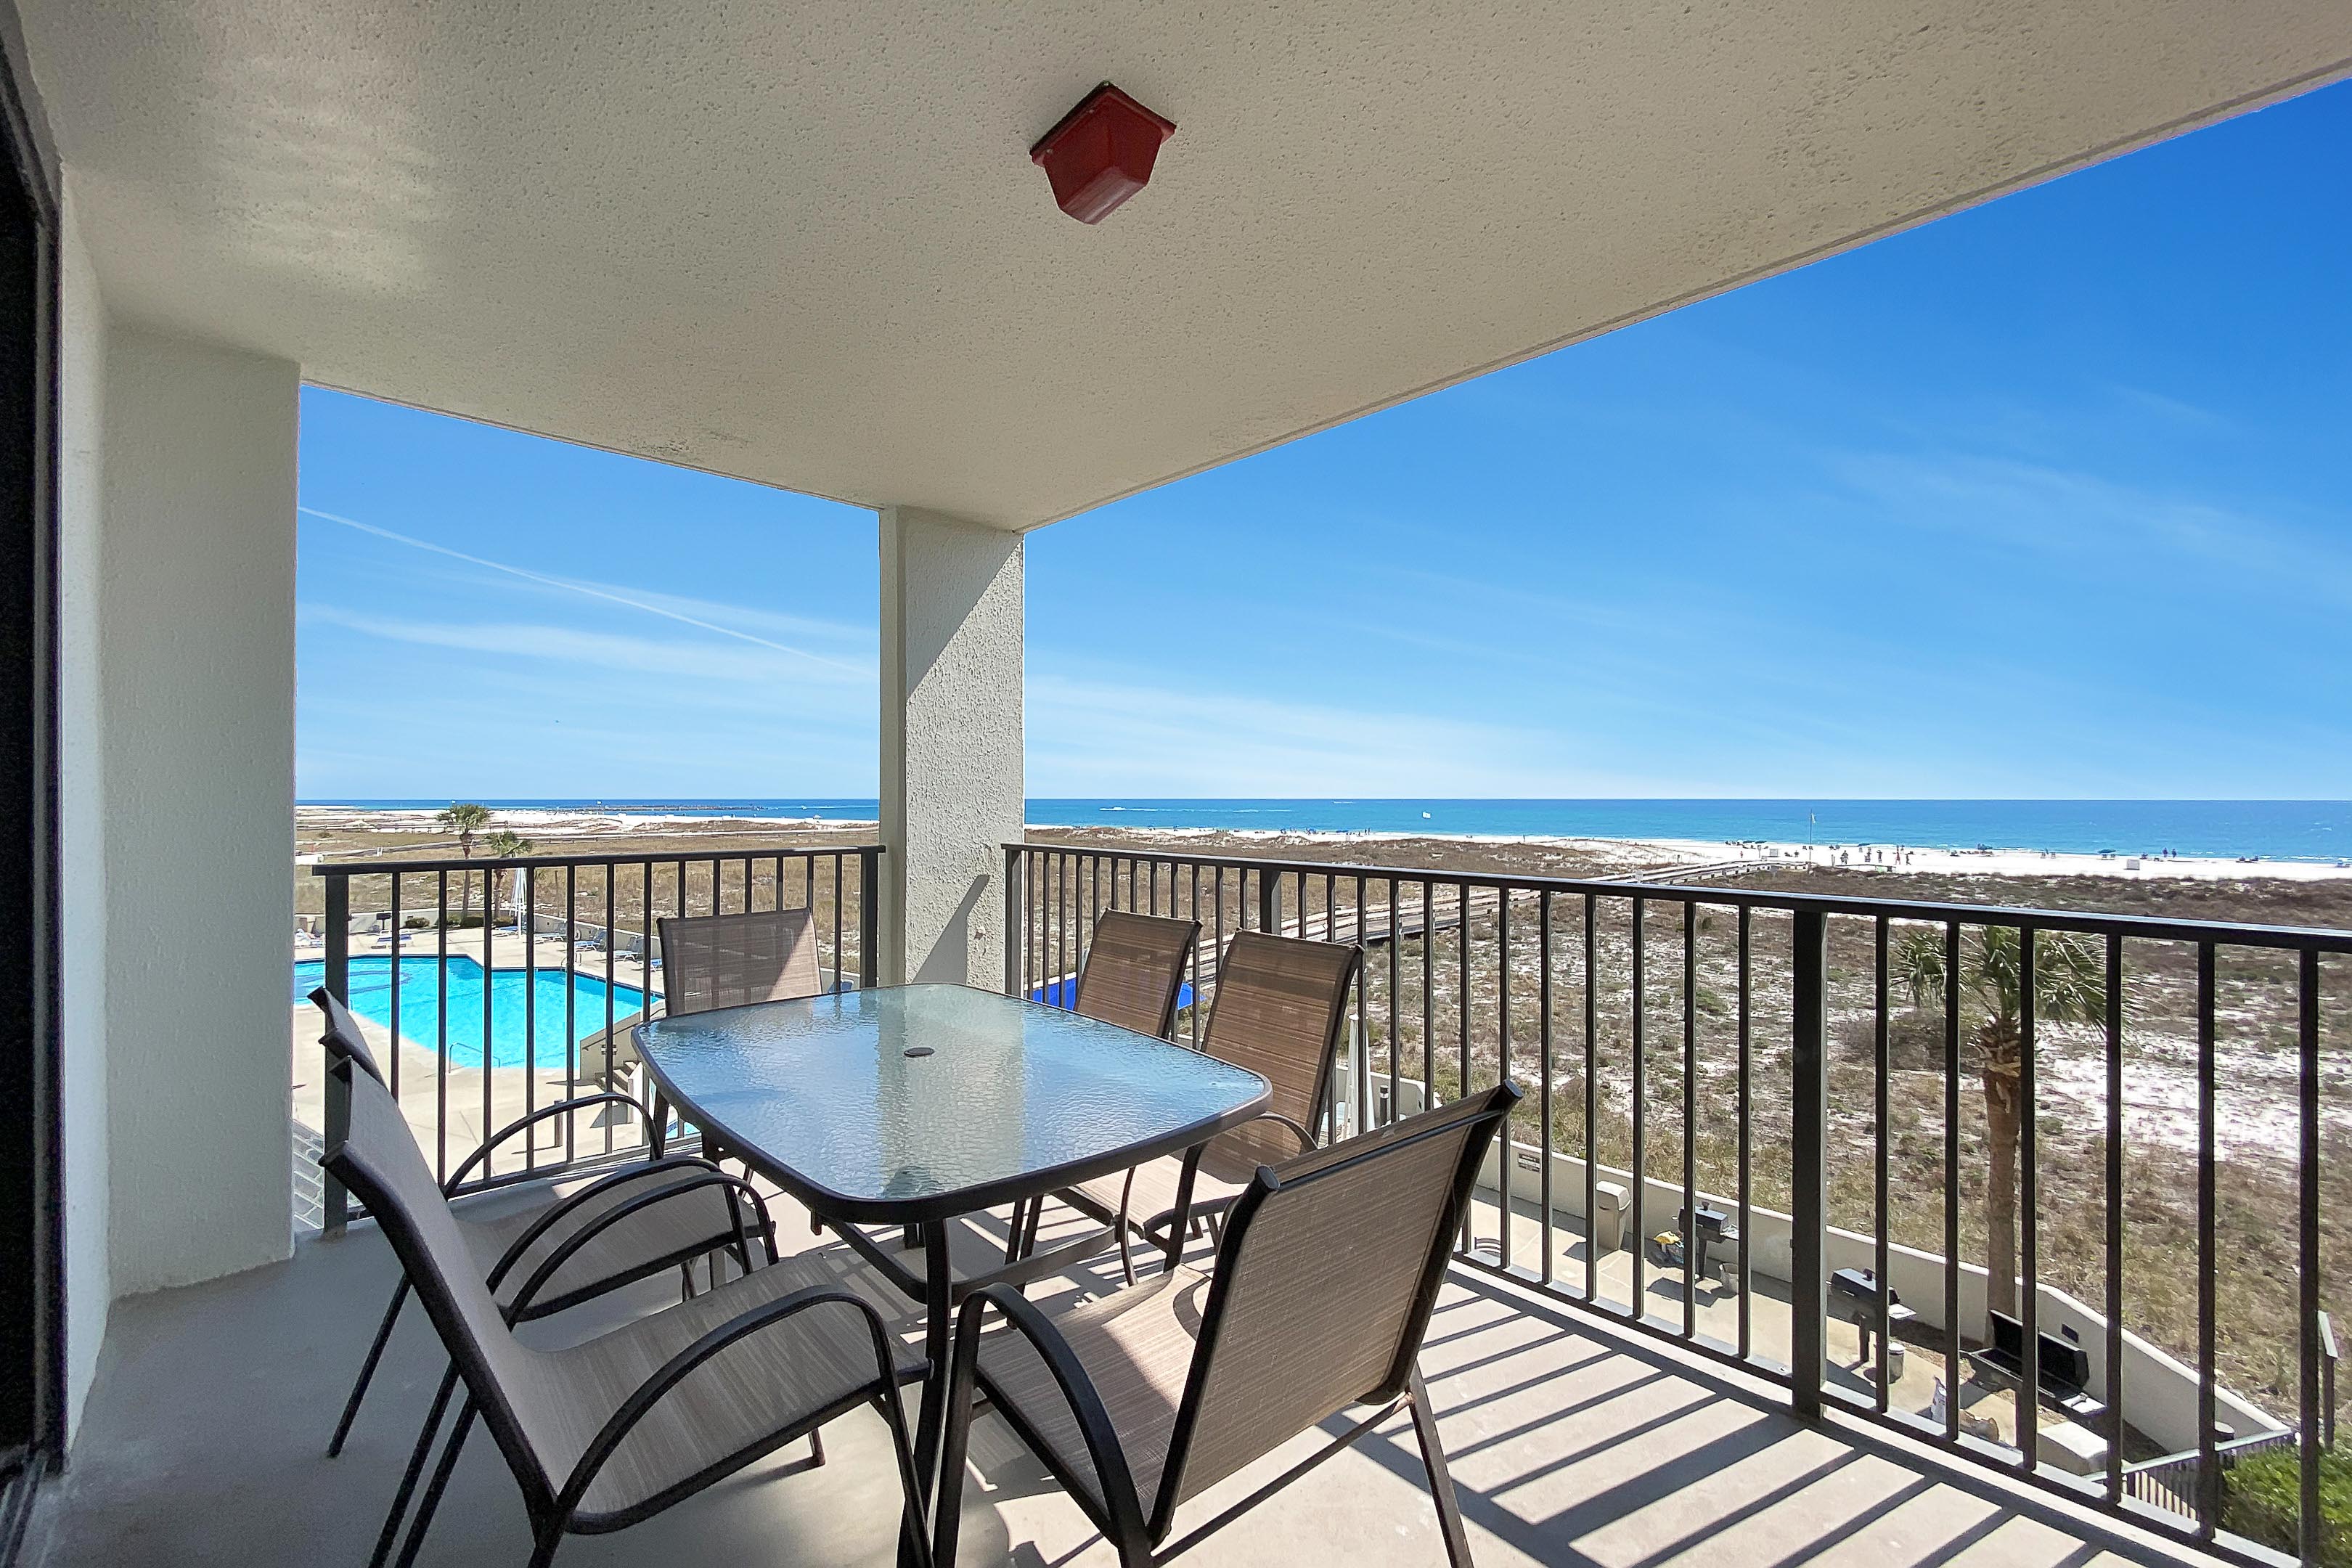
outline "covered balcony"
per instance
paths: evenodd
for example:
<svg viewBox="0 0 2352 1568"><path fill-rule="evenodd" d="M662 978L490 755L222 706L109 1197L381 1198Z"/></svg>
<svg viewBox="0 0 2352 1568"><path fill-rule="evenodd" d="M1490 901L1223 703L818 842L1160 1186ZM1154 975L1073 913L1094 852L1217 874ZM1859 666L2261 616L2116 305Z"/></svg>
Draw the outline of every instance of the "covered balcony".
<svg viewBox="0 0 2352 1568"><path fill-rule="evenodd" d="M396 1012L364 1018L428 1162L448 1173L516 1110L630 1074L629 1021L655 1010L659 915L809 907L830 987L950 982L1062 1005L1103 909L1184 910L1204 928L1177 1038L1193 1041L1227 937L1252 929L1364 946L1327 1132L1362 1133L1507 1076L1527 1090L1460 1236L1423 1359L1480 1563L2030 1563L2274 1558L2225 1526L2220 1477L2249 1445L2293 1450L2306 1489L2333 1432L2333 1337L2321 1290L2322 1032L2338 1026L2352 935L1680 886L1091 849L1029 841L1023 824L1024 538L1108 502L2347 75L2352 23L2340 1L1887 6L1141 12L1074 3L948 14L348 7L0 0L13 142L26 190L26 845L20 963L33 988L7 1373L0 1564L362 1563L442 1363L412 1315L346 1454L322 1452L396 1268L383 1237L313 1164L341 1128L307 1008L287 1008L299 388L315 384L871 507L880 588L879 832L870 843L784 839L688 863L648 855L316 867L319 984L349 996L356 961L417 956L446 996L451 963L591 974L606 1014L561 1065L499 1058L488 985L474 1058L423 1048ZM2199 1268L2173 1291L2186 1333L2143 1332L2120 1311L2128 1202L2118 1174L2055 1170L2023 1117L2015 1278L1963 1232L1965 1076L1958 1047L1926 1060L1927 1098L1890 1102L1891 941L2065 940L2186 1021ZM566 1542L560 1561L890 1562L897 1494L881 1421L840 1418L822 1468L796 1446L638 1528ZM1199 1562L1433 1563L1444 1556L1410 1431L1400 1418L1198 1549ZM2229 1226L2215 1021L2252 985L2295 1018L2294 1220L2252 1246ZM1071 222L1024 152L1106 76L1178 125L1147 190L1097 226ZM1115 1556L992 1415L974 1436L963 1560L1046 1568ZM422 1563L520 1563L530 1544L511 1481L485 1445L460 1464ZM645 1148L625 1115L501 1151L458 1202L483 1214ZM2258 1398L2216 1339L2222 1316L2258 1298L2290 1325ZM663 1308L667 1279L530 1329L550 1344ZM2120 1022L2089 1019L2094 1101L2119 1118ZM1309 1436L1190 1505L1205 1518L1313 1447ZM1118 1288L1101 1259L1035 1287L1041 1303ZM2094 1290L2040 1248L2058 1228L2105 1268ZM1916 1183L1932 1231L1896 1234L1889 1183ZM1599 1114L1593 1084L1624 1073L1623 1126ZM971 1216L969 1245L1003 1247L1000 1213ZM2019 1070L2031 1100L2037 1037L2027 1003ZM782 1204L791 1247L830 1246Z"/></svg>

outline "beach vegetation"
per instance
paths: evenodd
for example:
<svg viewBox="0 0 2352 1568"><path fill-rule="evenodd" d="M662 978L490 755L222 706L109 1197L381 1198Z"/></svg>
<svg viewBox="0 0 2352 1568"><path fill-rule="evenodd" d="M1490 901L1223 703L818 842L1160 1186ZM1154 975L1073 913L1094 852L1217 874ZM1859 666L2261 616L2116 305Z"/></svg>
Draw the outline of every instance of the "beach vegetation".
<svg viewBox="0 0 2352 1568"><path fill-rule="evenodd" d="M489 824L493 816L487 806L477 803L455 803L436 815L436 823L445 829L457 833L462 858L471 858L475 837ZM469 874L459 878L463 911L470 914L471 879Z"/></svg>
<svg viewBox="0 0 2352 1568"><path fill-rule="evenodd" d="M1958 980L1947 973L1947 945L1941 931L1918 928L1902 933L1891 960L1916 1010L1942 1006L1952 985L1973 998L1983 1013L1975 1035L1988 1131L1986 1206L1989 1304L1996 1310L2013 1315L2017 1310L2017 1210L2025 970L2023 942L2015 926L1987 926L1972 929L1962 942ZM2036 931L2032 969L2032 1009L2036 1023L2072 1024L2094 1021L2105 1011L2105 975L2093 945L2073 933Z"/></svg>
<svg viewBox="0 0 2352 1568"><path fill-rule="evenodd" d="M2281 1445L2242 1457L2224 1469L2222 1523L2227 1530L2293 1556L2299 1551L2298 1525L2301 1501L2300 1453L2293 1445ZM2321 1534L2318 1562L2326 1568L2352 1568L2352 1458L2330 1447L2319 1453Z"/></svg>

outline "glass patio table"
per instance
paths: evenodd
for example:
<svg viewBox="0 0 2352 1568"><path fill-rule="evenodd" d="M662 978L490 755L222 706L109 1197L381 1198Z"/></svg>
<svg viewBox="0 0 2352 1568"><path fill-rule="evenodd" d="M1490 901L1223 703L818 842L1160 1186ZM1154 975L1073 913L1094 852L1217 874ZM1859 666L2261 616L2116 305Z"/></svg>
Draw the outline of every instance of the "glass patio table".
<svg viewBox="0 0 2352 1568"><path fill-rule="evenodd" d="M808 1207L924 1308L930 1367L917 1432L919 1470L931 1479L944 1407L952 1300L977 1280L956 1281L948 1257L948 1221L1003 1204L1026 1205L1079 1183L1200 1145L1265 1110L1271 1091L1260 1076L1169 1042L1039 1004L957 984L914 984L708 1011L637 1025L631 1036L663 1102L704 1133L706 1151L740 1159ZM919 1277L859 1226L898 1226L923 1249ZM1010 1280L1048 1272L1073 1255L1059 1247L987 1277Z"/></svg>

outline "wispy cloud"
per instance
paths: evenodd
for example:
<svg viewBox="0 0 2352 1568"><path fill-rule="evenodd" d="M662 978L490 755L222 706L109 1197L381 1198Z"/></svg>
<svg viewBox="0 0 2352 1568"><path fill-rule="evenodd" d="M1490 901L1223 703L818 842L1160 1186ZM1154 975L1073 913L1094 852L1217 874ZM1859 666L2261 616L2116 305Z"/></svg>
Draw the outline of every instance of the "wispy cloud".
<svg viewBox="0 0 2352 1568"><path fill-rule="evenodd" d="M794 653L761 641L747 648L688 639L664 639L583 630L561 625L519 622L442 622L375 615L326 603L304 603L299 609L303 623L329 625L394 642L561 665L586 676L620 671L697 681L717 681L773 689L793 687L864 688L875 679L874 668L827 660L816 678L802 659L777 656Z"/></svg>
<svg viewBox="0 0 2352 1568"><path fill-rule="evenodd" d="M1830 458L1831 471L1849 488L1903 521L1996 539L2013 548L2080 559L2095 570L2142 578L2177 566L2259 581L2270 591L2352 604L2352 557L2338 544L2245 508L2218 504L2194 495L2143 489L2084 470L1979 455L1859 453Z"/></svg>
<svg viewBox="0 0 2352 1568"><path fill-rule="evenodd" d="M1555 749L1559 737L1548 727L1524 729L1413 713L1314 704L1032 671L1026 689L1030 789L1039 795L1496 796L1627 792L1635 781L1568 763Z"/></svg>
<svg viewBox="0 0 2352 1568"><path fill-rule="evenodd" d="M548 587L621 605L680 623L711 634L765 647L820 666L828 666L851 673L860 673L857 665L719 622L677 606L696 602L551 574L473 554L357 520L308 506L297 510L306 515L391 542Z"/></svg>

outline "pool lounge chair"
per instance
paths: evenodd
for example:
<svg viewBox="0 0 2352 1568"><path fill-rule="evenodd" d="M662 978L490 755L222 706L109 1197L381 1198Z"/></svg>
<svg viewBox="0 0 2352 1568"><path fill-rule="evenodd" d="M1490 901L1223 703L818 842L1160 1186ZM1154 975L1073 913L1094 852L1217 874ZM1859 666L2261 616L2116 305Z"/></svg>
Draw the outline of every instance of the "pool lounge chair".
<svg viewBox="0 0 2352 1568"><path fill-rule="evenodd" d="M752 1266L751 1242L764 1237L772 1247L772 1225L758 1194L706 1179L722 1174L707 1160L661 1154L658 1125L634 1096L605 1090L544 1106L492 1134L438 1188L448 1198L508 1141L552 1120L602 1106L621 1105L637 1111L656 1142L653 1160L553 1184L549 1204L480 1219L456 1215L461 1239L479 1278L502 1302L513 1303L527 1285L536 1286L530 1303L518 1311L517 1321L549 1316L677 1266L690 1295L692 1260L726 1251L748 1272ZM379 1087L388 1082L354 1016L323 985L310 994L327 1022L320 1042L331 1056ZM330 1457L340 1455L410 1291L405 1278L395 1289L327 1448ZM547 1260L584 1233L594 1240L570 1251L562 1267L539 1279ZM604 1216L626 1209L625 1219L605 1222ZM636 1205L657 1194L666 1201Z"/></svg>
<svg viewBox="0 0 2352 1568"><path fill-rule="evenodd" d="M1520 1091L1507 1082L1431 1112L1256 1172L1231 1205L1212 1277L1177 1267L1142 1286L1045 1311L1006 1284L982 1286L959 1312L937 1514L936 1565L953 1568L975 1384L1131 1568L1167 1562L1409 1406L1451 1564L1469 1568L1470 1551L1418 1356L1480 1163ZM1329 1446L1166 1547L1179 1507L1350 1405L1378 1406Z"/></svg>
<svg viewBox="0 0 2352 1568"><path fill-rule="evenodd" d="M872 1301L846 1284L855 1268L843 1249L828 1248L766 1265L701 1296L568 1349L543 1352L516 1340L511 1326L542 1282L602 1237L593 1227L574 1236L541 1265L517 1301L502 1304L473 1268L473 1254L389 1091L349 1060L338 1066L352 1092L351 1130L320 1162L375 1214L451 1360L379 1538L375 1563L381 1564L398 1531L450 1398L461 1384L466 1396L401 1549L402 1568L413 1561L475 1421L486 1425L520 1489L534 1538L531 1568L545 1568L565 1534L614 1531L656 1514L857 1406L872 1405L888 1426L898 1463L907 1538L918 1564L928 1561L919 1485L898 1391L925 1375L926 1363L902 1345ZM625 1209L602 1217L608 1229L626 1222ZM702 1179L712 1185L740 1184L713 1171ZM658 1207L667 1201L655 1194L630 1206Z"/></svg>

